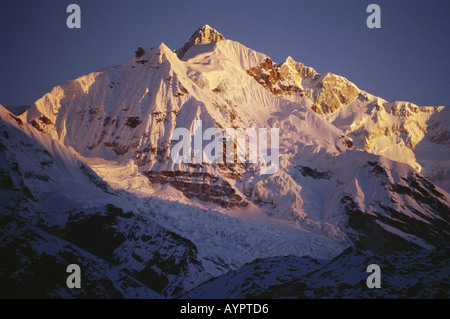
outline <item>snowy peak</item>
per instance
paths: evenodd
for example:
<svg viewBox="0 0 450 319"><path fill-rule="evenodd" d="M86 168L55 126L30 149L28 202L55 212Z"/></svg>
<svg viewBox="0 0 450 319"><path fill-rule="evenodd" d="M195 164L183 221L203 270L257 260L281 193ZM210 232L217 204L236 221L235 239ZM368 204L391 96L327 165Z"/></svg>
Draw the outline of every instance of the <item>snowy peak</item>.
<svg viewBox="0 0 450 319"><path fill-rule="evenodd" d="M189 48L200 43L211 43L220 41L225 40L224 36L216 30L208 25L204 25L195 31L192 35L189 41L180 49L176 51L176 52L180 59L182 58Z"/></svg>
<svg viewBox="0 0 450 319"><path fill-rule="evenodd" d="M308 78L314 78L314 76L318 74L317 73L312 67L308 67L301 63L297 62L290 56L288 56L285 61L281 64L279 65L281 70L280 70L285 77L289 77L288 75L283 73L287 73L295 78L298 77L300 82L301 79Z"/></svg>
<svg viewBox="0 0 450 319"><path fill-rule="evenodd" d="M205 25L198 29L197 29L191 37L190 41L192 41L196 44L201 42L206 43L217 42L225 39L223 35L213 28L208 25Z"/></svg>

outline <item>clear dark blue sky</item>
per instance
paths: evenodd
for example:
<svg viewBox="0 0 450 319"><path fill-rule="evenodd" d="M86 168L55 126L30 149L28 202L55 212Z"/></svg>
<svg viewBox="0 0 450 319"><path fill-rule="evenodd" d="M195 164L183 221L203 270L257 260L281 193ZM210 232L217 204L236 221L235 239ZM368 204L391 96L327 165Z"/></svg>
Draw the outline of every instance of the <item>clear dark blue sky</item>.
<svg viewBox="0 0 450 319"><path fill-rule="evenodd" d="M450 0L326 0L294 0L220 0L197 1L147 0L44 0L40 1L0 0L0 104L17 105L31 104L55 86L69 79L107 67L120 64L130 59L139 45L149 49L163 42L172 49L180 48L198 27L208 23L228 38L271 56L274 61L281 62L289 55L320 72L332 72L346 77L362 89L391 101L406 100L421 105L450 105ZM382 29L367 29L366 24L366 8L371 2L381 6ZM80 5L82 29L70 29L66 28L66 7L72 3Z"/></svg>

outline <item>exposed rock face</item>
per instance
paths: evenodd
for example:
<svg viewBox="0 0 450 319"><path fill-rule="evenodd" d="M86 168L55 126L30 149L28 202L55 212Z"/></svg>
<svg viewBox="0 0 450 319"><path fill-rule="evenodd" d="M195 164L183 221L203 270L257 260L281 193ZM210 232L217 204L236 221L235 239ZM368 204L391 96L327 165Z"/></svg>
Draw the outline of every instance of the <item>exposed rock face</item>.
<svg viewBox="0 0 450 319"><path fill-rule="evenodd" d="M314 104L313 110L317 113L324 113L326 114L334 112L342 106L349 104L356 99L359 93L359 89L354 84L342 77L327 72L316 85L317 91L316 89L313 96L315 105Z"/></svg>
<svg viewBox="0 0 450 319"><path fill-rule="evenodd" d="M313 79L317 74L317 73L313 68L305 66L304 64L295 61L289 56L280 66L280 72L282 76L286 79L294 81L297 85L301 85L301 80L306 79L304 78L309 78Z"/></svg>
<svg viewBox="0 0 450 319"><path fill-rule="evenodd" d="M348 105L358 97L360 91L353 83L342 77L329 73L321 75L316 72L313 68L307 67L300 63L295 62L290 56L282 64L276 65L270 59L266 59L260 66L251 68L246 72L250 75L259 83L275 95L291 95L297 93L302 97L306 95L314 104L311 109L318 114L327 114L332 113L344 105Z"/></svg>
<svg viewBox="0 0 450 319"><path fill-rule="evenodd" d="M181 59L188 50L191 47L199 43L210 43L225 40L224 36L216 30L208 25L205 25L200 28L194 32L189 41L180 49L175 51L180 59Z"/></svg>
<svg viewBox="0 0 450 319"><path fill-rule="evenodd" d="M271 59L267 58L260 66L251 68L246 72L251 76L260 84L271 92L276 95L280 95L298 93L302 94L303 90L297 85L289 83L291 81L286 81L287 79L281 71L281 68L273 64Z"/></svg>
<svg viewBox="0 0 450 319"><path fill-rule="evenodd" d="M174 171L162 171L158 172L154 171L145 172L151 182L164 184L168 183L177 189L183 192L186 197L191 198L196 197L206 202L212 202L220 205L225 208L242 207L248 204L227 181L220 177L212 176L210 173Z"/></svg>

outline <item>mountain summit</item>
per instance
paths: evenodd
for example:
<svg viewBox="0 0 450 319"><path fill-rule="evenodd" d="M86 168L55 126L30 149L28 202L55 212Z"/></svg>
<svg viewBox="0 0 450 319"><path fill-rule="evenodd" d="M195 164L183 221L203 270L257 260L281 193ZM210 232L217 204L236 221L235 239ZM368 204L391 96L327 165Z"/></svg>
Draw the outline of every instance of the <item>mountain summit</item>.
<svg viewBox="0 0 450 319"><path fill-rule="evenodd" d="M218 42L226 39L225 37L215 29L206 24L195 31L190 38L190 40L180 49L176 51L177 55L181 59L190 47L199 43L207 43Z"/></svg>

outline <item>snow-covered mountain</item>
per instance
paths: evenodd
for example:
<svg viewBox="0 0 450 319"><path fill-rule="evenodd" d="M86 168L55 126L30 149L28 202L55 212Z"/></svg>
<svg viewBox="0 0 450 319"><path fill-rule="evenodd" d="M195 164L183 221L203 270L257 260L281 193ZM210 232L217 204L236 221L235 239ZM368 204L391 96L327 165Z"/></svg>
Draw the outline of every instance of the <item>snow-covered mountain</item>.
<svg viewBox="0 0 450 319"><path fill-rule="evenodd" d="M285 98L297 101L298 95L307 97L313 104L310 109L324 116L327 120L340 129L350 138L357 149L365 150L373 154L382 155L390 159L408 164L418 171L423 173L435 183L448 191L450 190L450 152L449 109L443 106L433 107L429 106L421 107L409 102L398 101L390 102L359 89L356 85L343 77L331 73L319 74L313 69L295 61L290 56L282 63L277 65L265 63L250 72L261 84L276 94L281 95ZM271 72L271 76L261 77L267 71Z"/></svg>
<svg viewBox="0 0 450 319"><path fill-rule="evenodd" d="M43 259L56 270L74 259L88 269L100 288L75 294L64 286L65 281L52 285L45 283L27 294L39 296L175 297L214 277L223 275L257 259L288 257L305 261L305 270L313 258L328 261L350 246L380 254L415 249L432 250L449 239L448 153L448 113L444 107L421 108L405 102L388 102L362 91L345 78L330 73L322 74L289 58L281 64L274 63L270 58L224 36L207 25L196 31L181 49L173 51L163 44L153 48L139 50L124 64L85 75L57 86L20 115L11 113L0 105L1 129L1 164L2 254L9 260L1 277L19 295L27 290L27 281L40 271L37 265ZM274 174L263 174L264 163L175 163L170 156L173 145L172 137L176 128L186 128L193 137L198 129L198 120L202 123L202 133L208 128L279 129L279 168Z"/></svg>

